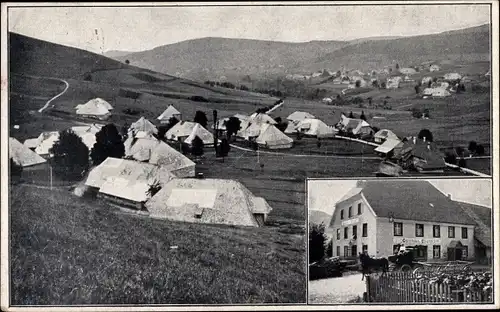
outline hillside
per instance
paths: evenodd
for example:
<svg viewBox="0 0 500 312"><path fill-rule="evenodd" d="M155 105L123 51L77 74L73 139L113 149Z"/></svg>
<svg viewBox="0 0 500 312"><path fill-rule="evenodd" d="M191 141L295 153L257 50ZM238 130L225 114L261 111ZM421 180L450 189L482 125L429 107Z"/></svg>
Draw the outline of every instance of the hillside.
<svg viewBox="0 0 500 312"><path fill-rule="evenodd" d="M326 225L324 226L328 226L330 222L332 216L329 214L322 211L316 210L309 210L309 224L320 224L322 223Z"/></svg>
<svg viewBox="0 0 500 312"><path fill-rule="evenodd" d="M295 43L239 39L213 38L201 38L158 47L149 51L138 52L116 58L121 61L128 59L134 65L165 73L178 74L183 77L202 81L206 79L218 79L223 75L227 77L242 77L246 75L255 76L263 76L274 73L282 73L288 68L296 67L303 59L313 59L344 46L347 43L340 41L315 41L304 43Z"/></svg>
<svg viewBox="0 0 500 312"><path fill-rule="evenodd" d="M184 223L150 219L122 213L98 202L91 202L75 197L65 190L52 190L21 186L13 186L10 191L11 241L11 303L15 305L123 304L175 304L184 303L223 304L305 302L305 248L303 239L281 233L271 228L243 228Z"/></svg>
<svg viewBox="0 0 500 312"><path fill-rule="evenodd" d="M343 66L350 68L368 69L387 65L397 62L405 66L425 61L445 61L472 62L489 60L489 25L481 26L429 35L408 37L386 36L363 38L347 41L313 41L301 43L294 43L239 39L215 38L205 38L190 40L158 47L154 49L115 57L120 62L128 59L132 64L160 72L179 75L186 78L202 81L209 79L217 80L224 76L230 81L249 80L258 80L288 73L301 73L305 74L324 69L336 70Z"/></svg>
<svg viewBox="0 0 500 312"><path fill-rule="evenodd" d="M296 71L307 69L311 71L326 68L338 68L342 66L364 70L381 67L397 63L401 66L407 66L416 65L426 61L430 61L440 63L440 61L451 61L459 64L483 61L490 61L490 43L489 24L476 27L446 32L438 34L409 37L387 40L373 40L349 45L320 57L313 61L306 60L296 67Z"/></svg>

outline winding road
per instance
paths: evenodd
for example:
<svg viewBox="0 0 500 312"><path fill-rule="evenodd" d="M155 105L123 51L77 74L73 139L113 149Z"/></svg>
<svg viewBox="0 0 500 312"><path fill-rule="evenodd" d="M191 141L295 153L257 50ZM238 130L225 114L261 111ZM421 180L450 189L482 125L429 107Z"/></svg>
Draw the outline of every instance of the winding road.
<svg viewBox="0 0 500 312"><path fill-rule="evenodd" d="M65 85L65 87L63 91L50 99L51 100L48 100L44 106L37 111L40 113L41 113L49 106L52 101L58 98L64 94L68 89L69 87L69 83L66 81L62 79L56 78L42 77L30 76L34 78L45 79L56 80L64 83Z"/></svg>

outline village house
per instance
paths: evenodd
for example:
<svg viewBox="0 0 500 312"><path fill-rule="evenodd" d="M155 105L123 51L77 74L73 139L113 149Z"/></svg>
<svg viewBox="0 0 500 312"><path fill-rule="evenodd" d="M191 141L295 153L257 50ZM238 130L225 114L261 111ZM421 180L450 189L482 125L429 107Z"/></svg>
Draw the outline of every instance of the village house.
<svg viewBox="0 0 500 312"><path fill-rule="evenodd" d="M429 182L421 180L400 180L396 181L360 181L357 186L350 191L336 203L327 234L331 237L333 255L348 258L357 256L359 252L366 252L373 257L386 257L397 252L402 244L414 248L416 259L422 261L463 260L480 260L476 255L475 232L476 224L462 208L460 204L438 190Z"/></svg>
<svg viewBox="0 0 500 312"><path fill-rule="evenodd" d="M330 138L335 136L336 131L334 127L329 126L322 121L318 119L314 118L307 118L298 122L294 128L294 132L298 132L305 136L311 137L322 138Z"/></svg>
<svg viewBox="0 0 500 312"><path fill-rule="evenodd" d="M108 102L100 98L96 98L91 100L84 104L80 104L75 107L77 115L82 117L91 118L102 120L108 119L111 115L111 111L113 108Z"/></svg>
<svg viewBox="0 0 500 312"><path fill-rule="evenodd" d="M418 170L421 173L442 173L446 167L444 159L437 147L433 142L429 142L424 139L420 139L416 137L411 137L404 141L404 145L394 153L394 157L403 168Z"/></svg>
<svg viewBox="0 0 500 312"><path fill-rule="evenodd" d="M430 65L429 70L431 72L439 71L440 69L440 67L438 65L434 64L432 65Z"/></svg>
<svg viewBox="0 0 500 312"><path fill-rule="evenodd" d="M169 182L154 196L145 204L150 217L154 218L197 223L203 223L237 225L255 227L263 226L272 209L263 198L254 196L244 185L237 181L226 179L174 179Z"/></svg>
<svg viewBox="0 0 500 312"><path fill-rule="evenodd" d="M399 139L395 133L390 130L386 129L382 129L380 130L374 134L374 142L377 143L382 143L388 139L390 138L393 139Z"/></svg>
<svg viewBox="0 0 500 312"><path fill-rule="evenodd" d="M114 206L139 210L143 210L147 200L151 198L149 191L151 187L157 184L161 187L176 176L166 168L158 165L132 160L108 157L105 161L91 170L85 182L85 186L89 188L90 192L105 200Z"/></svg>
<svg viewBox="0 0 500 312"><path fill-rule="evenodd" d="M187 144L191 144L192 140L197 136L203 141L204 145L209 146L214 144L214 138L211 132L204 128L199 124L195 122L185 121L180 121L174 126L165 133L165 138L170 141L177 142L181 141Z"/></svg>
<svg viewBox="0 0 500 312"><path fill-rule="evenodd" d="M9 158L13 160L16 164L24 168L34 166L41 164L46 163L45 159L21 143L16 139L12 137L9 137Z"/></svg>
<svg viewBox="0 0 500 312"><path fill-rule="evenodd" d="M169 105L165 111L159 116L157 118L162 124L167 123L169 122L171 117L177 118L175 119L180 120L182 119L182 115L174 106L170 105Z"/></svg>
<svg viewBox="0 0 500 312"><path fill-rule="evenodd" d="M388 78L386 84L386 89L395 89L399 88L400 84L402 80L403 79L399 76L395 76L395 77Z"/></svg>

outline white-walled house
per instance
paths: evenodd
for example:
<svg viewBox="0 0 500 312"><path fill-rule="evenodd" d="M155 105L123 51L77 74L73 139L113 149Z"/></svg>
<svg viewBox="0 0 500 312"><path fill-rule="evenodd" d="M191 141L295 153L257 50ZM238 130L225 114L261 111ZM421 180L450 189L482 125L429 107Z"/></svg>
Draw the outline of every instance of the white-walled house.
<svg viewBox="0 0 500 312"><path fill-rule="evenodd" d="M332 247L333 255L347 258L357 257L359 252L367 251L372 257L387 257L399 249L401 244L415 248L415 255L418 260L425 261L454 260L475 260L475 246L474 229L476 224L462 209L459 204L439 191L427 181L415 181L365 181L360 183L336 203L334 212L327 233L332 239Z"/></svg>

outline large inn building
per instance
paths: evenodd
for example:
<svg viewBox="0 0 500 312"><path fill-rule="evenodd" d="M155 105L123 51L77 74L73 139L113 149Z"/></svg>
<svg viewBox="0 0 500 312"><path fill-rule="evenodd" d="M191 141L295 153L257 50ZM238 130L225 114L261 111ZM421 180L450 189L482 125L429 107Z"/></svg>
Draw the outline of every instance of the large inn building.
<svg viewBox="0 0 500 312"><path fill-rule="evenodd" d="M491 212L489 208L456 202L426 181L362 181L337 203L327 233L332 239L332 255L344 258L357 257L358 252L367 251L372 257L387 257L397 251L402 244L408 247L414 247L416 258L422 261L447 260L476 260L476 253L482 258L484 263L491 263L491 222Z"/></svg>

